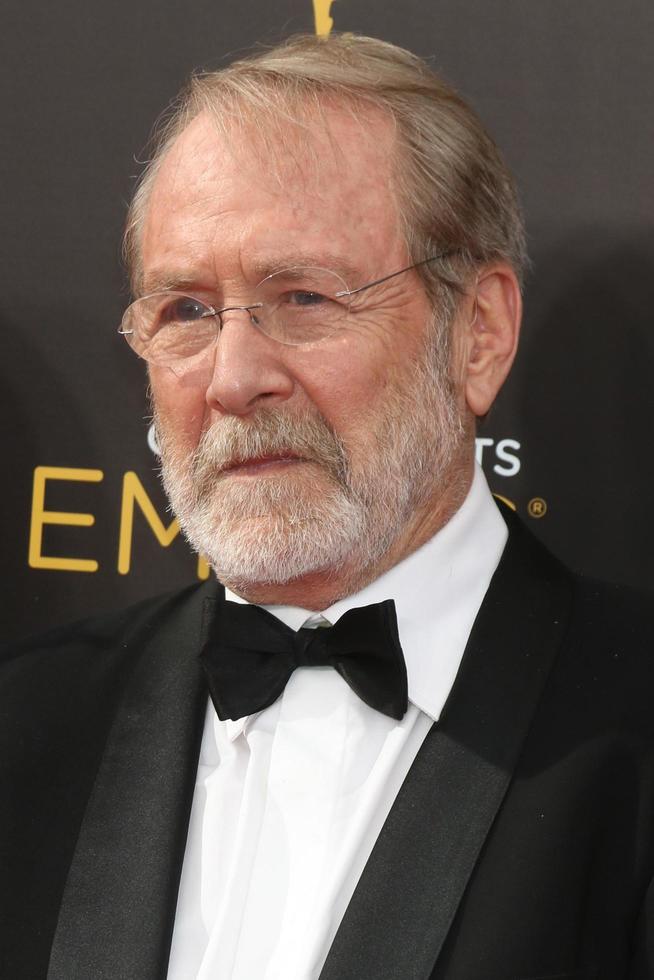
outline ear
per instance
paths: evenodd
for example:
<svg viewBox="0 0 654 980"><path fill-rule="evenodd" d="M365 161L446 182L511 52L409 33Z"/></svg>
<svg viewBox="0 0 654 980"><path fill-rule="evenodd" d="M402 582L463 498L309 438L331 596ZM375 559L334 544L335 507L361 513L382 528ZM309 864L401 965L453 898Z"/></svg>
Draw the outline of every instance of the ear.
<svg viewBox="0 0 654 980"><path fill-rule="evenodd" d="M468 407L475 416L483 416L488 412L511 368L517 348L522 312L522 303L519 285L513 269L507 263L495 263L480 270L472 295L472 311L469 300L465 305L470 320L464 328L464 340L462 353L462 385Z"/></svg>

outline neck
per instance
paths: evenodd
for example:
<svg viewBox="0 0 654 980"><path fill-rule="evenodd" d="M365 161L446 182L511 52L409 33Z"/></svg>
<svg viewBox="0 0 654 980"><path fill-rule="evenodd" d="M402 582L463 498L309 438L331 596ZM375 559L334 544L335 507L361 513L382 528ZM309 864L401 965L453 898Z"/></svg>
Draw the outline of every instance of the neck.
<svg viewBox="0 0 654 980"><path fill-rule="evenodd" d="M466 465L456 470L446 487L441 492L437 501L432 500L412 517L379 560L363 568L354 558L335 569L319 570L286 583L247 582L222 581L232 592L257 605L290 605L313 611L322 611L341 599L359 591L426 543L446 524L462 505L470 489L474 468L474 460L468 460Z"/></svg>

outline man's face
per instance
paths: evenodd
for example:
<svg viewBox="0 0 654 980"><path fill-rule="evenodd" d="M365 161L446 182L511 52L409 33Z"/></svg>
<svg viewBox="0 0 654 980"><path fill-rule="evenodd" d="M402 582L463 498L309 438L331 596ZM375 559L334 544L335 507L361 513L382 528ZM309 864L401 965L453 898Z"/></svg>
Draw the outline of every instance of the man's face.
<svg viewBox="0 0 654 980"><path fill-rule="evenodd" d="M434 512L443 513L464 442L461 397L453 392L424 288L414 270L362 293L338 332L312 345L289 347L263 335L243 312L227 312L218 342L188 368L151 366L151 378L166 488L181 524L194 546L208 557L222 581L241 591L260 583L279 583L322 574L348 577L350 588L371 576L376 566L404 540L396 559L416 545L410 538ZM142 236L144 293L165 287L181 289L217 308L251 304L253 290L270 269L310 266L333 270L353 289L409 264L391 181L392 135L386 121L377 117L362 123L349 113L332 110L303 137L291 126L288 146L277 147L270 158L253 146L257 133L235 130L233 140L221 138L208 115L196 117L168 153L153 187Z"/></svg>

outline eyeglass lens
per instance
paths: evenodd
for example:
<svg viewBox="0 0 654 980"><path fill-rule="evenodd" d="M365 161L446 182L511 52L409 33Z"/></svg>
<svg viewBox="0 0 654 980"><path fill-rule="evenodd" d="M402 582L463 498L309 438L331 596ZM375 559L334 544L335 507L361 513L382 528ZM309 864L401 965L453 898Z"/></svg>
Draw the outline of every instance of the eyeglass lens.
<svg viewBox="0 0 654 980"><path fill-rule="evenodd" d="M338 328L351 306L347 286L340 276L328 270L312 268L295 268L278 272L265 278L248 297L247 306L236 306L218 310L191 296L171 291L152 294L135 301L125 313L121 329L136 352L150 362L164 364L192 357L200 353L214 341L226 316L248 315L252 323L266 335L284 344L296 346L313 343L326 338Z"/></svg>

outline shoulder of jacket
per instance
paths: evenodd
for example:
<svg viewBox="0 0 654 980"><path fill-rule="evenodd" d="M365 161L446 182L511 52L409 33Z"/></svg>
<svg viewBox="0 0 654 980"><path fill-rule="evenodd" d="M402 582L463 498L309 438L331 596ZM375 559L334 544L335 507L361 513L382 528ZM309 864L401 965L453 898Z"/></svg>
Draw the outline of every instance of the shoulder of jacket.
<svg viewBox="0 0 654 980"><path fill-rule="evenodd" d="M200 610L204 600L215 596L220 587L214 579L204 583L192 585L183 589L149 598L122 609L85 618L11 644L0 647L0 671L18 663L41 662L56 657L61 667L66 656L76 661L86 653L127 650L148 637L155 628L165 626L166 620L188 609L191 614L196 605Z"/></svg>

